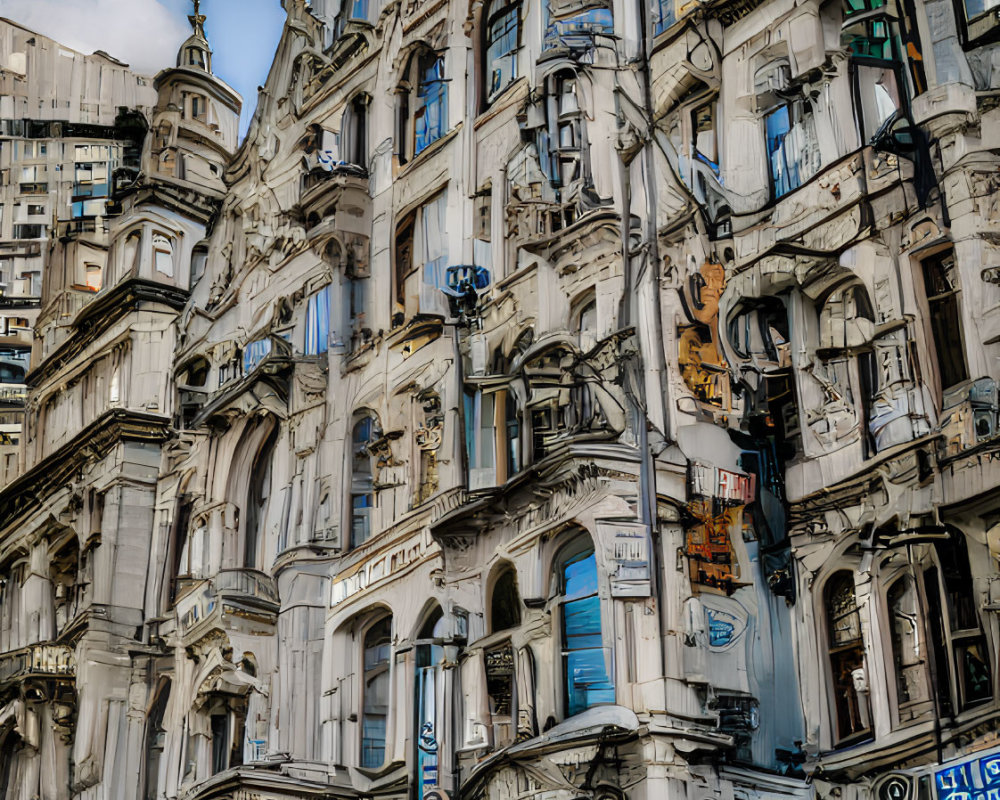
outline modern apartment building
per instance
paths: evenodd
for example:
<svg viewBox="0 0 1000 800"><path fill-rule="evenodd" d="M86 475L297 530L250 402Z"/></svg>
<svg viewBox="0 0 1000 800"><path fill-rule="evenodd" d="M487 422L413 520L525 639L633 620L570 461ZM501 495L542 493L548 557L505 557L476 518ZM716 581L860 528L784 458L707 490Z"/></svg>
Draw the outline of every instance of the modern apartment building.
<svg viewBox="0 0 1000 800"><path fill-rule="evenodd" d="M44 272L19 476L0 493L0 783L9 798L542 800L981 800L999 792L1000 511L996 366L1000 319L1000 16L973 0L634 2L623 0L283 1L288 18L246 139L237 147L238 96L215 74L198 4L176 64L155 76L148 129L135 135L138 169L116 171L99 289L61 319L53 310L72 287L65 270ZM50 263L91 264L71 236L51 244Z"/></svg>

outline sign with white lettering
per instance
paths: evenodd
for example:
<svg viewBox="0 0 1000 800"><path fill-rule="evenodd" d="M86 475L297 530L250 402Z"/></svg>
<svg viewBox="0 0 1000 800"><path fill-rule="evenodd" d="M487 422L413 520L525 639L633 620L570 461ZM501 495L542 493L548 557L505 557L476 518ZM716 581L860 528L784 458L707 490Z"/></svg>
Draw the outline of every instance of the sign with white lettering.
<svg viewBox="0 0 1000 800"><path fill-rule="evenodd" d="M689 482L692 495L718 500L727 505L747 505L755 500L755 476L736 472L709 465L692 462L689 468Z"/></svg>
<svg viewBox="0 0 1000 800"><path fill-rule="evenodd" d="M1000 753L993 753L965 761L934 772L936 794L937 800L1000 800Z"/></svg>
<svg viewBox="0 0 1000 800"><path fill-rule="evenodd" d="M598 533L606 552L608 566L610 571L611 595L617 597L647 597L651 594L650 577L650 539L647 526L639 523L602 521L597 523Z"/></svg>

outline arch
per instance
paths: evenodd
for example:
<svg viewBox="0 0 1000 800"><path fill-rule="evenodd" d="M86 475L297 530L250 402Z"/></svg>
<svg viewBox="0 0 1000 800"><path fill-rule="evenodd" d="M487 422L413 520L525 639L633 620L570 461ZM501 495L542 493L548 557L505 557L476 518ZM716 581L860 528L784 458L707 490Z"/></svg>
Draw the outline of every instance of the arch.
<svg viewBox="0 0 1000 800"><path fill-rule="evenodd" d="M239 540L241 544L239 552L229 554L229 560L250 568L258 568L260 560L262 526L266 513L271 481L271 462L279 432L278 420L275 415L265 411L256 414L248 420L243 429L234 452L228 476L226 499L240 510L238 525Z"/></svg>
<svg viewBox="0 0 1000 800"><path fill-rule="evenodd" d="M511 562L503 561L495 568L489 584L489 632L493 633L517 627L521 622L521 600L517 583L517 570Z"/></svg>

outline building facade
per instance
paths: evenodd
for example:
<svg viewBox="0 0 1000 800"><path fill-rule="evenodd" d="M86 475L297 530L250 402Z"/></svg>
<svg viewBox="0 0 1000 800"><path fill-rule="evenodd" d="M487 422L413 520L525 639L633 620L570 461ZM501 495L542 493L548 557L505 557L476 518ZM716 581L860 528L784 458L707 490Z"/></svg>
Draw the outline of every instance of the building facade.
<svg viewBox="0 0 1000 800"><path fill-rule="evenodd" d="M520 0L412 2L284 0L288 18L246 139L236 147L240 98L215 74L197 3L176 64L150 82L156 98L113 122L136 159L113 172L105 250L65 235L48 246L49 263L99 266L99 289L70 309L71 269L44 271L17 477L0 494L0 783L9 798L267 798L711 800L973 800L1000 791L997 671L1000 537L996 367L1000 206L1000 16L977 0L726 1Z"/></svg>

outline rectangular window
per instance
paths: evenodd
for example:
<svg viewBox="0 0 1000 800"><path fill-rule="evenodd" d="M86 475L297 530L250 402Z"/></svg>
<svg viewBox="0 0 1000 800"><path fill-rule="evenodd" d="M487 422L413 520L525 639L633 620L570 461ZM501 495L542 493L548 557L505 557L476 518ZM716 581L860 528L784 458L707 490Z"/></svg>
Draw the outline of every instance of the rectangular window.
<svg viewBox="0 0 1000 800"><path fill-rule="evenodd" d="M397 228L395 250L396 308L404 316L394 320L394 326L417 313L448 316L447 295L441 290L447 287L448 253L447 246L447 192L442 192L401 221ZM413 307L413 287L407 293L407 281L412 279L408 276L419 267L419 287L416 293L417 307Z"/></svg>
<svg viewBox="0 0 1000 800"><path fill-rule="evenodd" d="M805 100L797 100L791 103L780 106L766 115L765 120L767 153L775 198L779 198L798 187L818 172L821 165L819 148L812 111Z"/></svg>
<svg viewBox="0 0 1000 800"><path fill-rule="evenodd" d="M715 120L716 112L716 102L711 102L694 109L692 113L692 125L694 141L694 156L696 160L707 165L715 175L719 176L719 169Z"/></svg>
<svg viewBox="0 0 1000 800"><path fill-rule="evenodd" d="M444 75L444 59L431 52L419 58L416 99L414 106L414 155L418 154L431 144L441 138L447 129L447 86Z"/></svg>
<svg viewBox="0 0 1000 800"><path fill-rule="evenodd" d="M330 310L330 287L329 285L310 296L307 304L306 315L306 328L304 348L304 353L308 355L315 355L327 352L329 344Z"/></svg>
<svg viewBox="0 0 1000 800"><path fill-rule="evenodd" d="M957 272L954 251L950 249L921 261L925 291L929 309L929 326L941 378L941 389L946 390L968 378L958 303Z"/></svg>
<svg viewBox="0 0 1000 800"><path fill-rule="evenodd" d="M581 2L574 2L566 0L548 0L545 9L545 23L544 48L549 48L572 45L574 40L589 39L600 34L614 34L614 21L611 9L599 0L592 0ZM590 7L580 10L581 4Z"/></svg>

